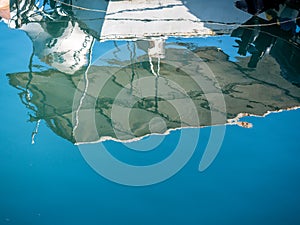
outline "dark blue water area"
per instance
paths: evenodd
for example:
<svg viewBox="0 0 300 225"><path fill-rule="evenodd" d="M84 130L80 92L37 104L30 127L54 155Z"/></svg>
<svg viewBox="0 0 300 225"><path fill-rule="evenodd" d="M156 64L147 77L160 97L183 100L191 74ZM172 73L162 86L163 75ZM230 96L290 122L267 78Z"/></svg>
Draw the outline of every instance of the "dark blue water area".
<svg viewBox="0 0 300 225"><path fill-rule="evenodd" d="M92 170L83 159L77 147L55 135L46 125L42 123L35 144L31 144L31 133L34 128L33 124L26 122L28 116L21 104L15 104L19 101L16 91L6 86L7 80L1 75L1 102L5 103L0 113L1 127L0 176L1 180L0 195L0 224L188 224L298 224L300 220L299 214L300 186L299 178L300 172L300 153L298 136L300 110L273 114L265 118L246 118L255 125L251 130L235 126L228 126L223 144L219 154L211 166L204 172L198 172L198 166L210 132L209 128L201 129L201 140L191 160L179 173L162 183L146 187L129 187L116 184L104 179ZM177 141L178 136L177 131L168 136L169 140ZM107 144L111 148L120 148L120 143L111 142Z"/></svg>
<svg viewBox="0 0 300 225"><path fill-rule="evenodd" d="M0 42L1 55L0 60L0 100L1 104L0 117L0 224L30 225L71 224L75 225L118 224L208 224L300 224L300 150L299 146L300 110L272 114L264 118L249 117L245 119L255 125L251 130L235 126L227 126L225 138L217 158L207 170L199 172L198 167L210 133L210 128L200 129L200 140L193 156L184 168L174 176L164 182L144 187L133 187L120 185L107 180L95 172L84 160L77 147L53 133L42 120L35 144L31 144L31 136L36 124L28 122L29 112L21 102L17 90L8 84L7 73L26 71L31 51L28 38L21 31L8 31L16 34L1 32L0 37L5 42ZM121 144L111 141L106 143L114 154L123 159L129 158L123 153L117 153L123 148ZM151 159L156 161L168 156L172 144L165 144L157 155ZM167 136L168 143L176 143L180 131L176 131ZM5 31L4 25L0 23L0 30ZM135 160L141 160L138 156Z"/></svg>

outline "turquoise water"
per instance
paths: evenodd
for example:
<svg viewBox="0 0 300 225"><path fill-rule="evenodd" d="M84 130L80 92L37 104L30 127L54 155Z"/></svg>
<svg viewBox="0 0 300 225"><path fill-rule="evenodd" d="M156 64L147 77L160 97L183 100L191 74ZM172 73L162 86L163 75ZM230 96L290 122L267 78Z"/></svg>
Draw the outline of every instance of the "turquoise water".
<svg viewBox="0 0 300 225"><path fill-rule="evenodd" d="M299 179L300 171L298 139L299 119L299 110L270 115L265 118L250 118L246 120L253 122L255 128L247 129L235 126L229 126L220 152L216 160L206 171L201 173L197 170L204 146L200 142L191 160L181 171L169 180L152 186L136 188L119 185L106 180L97 174L88 166L79 153L78 148L67 141L55 135L42 122L36 144L32 145L30 135L33 128L32 124L25 122L27 118L26 109L17 103L19 99L15 90L7 86L7 79L2 74L1 79L1 102L5 102L5 109L1 111L1 186L0 191L1 199L0 208L1 224L125 224L161 224L299 224L299 212L300 186ZM204 141L209 133L209 128L201 129L201 134ZM171 141L176 138L176 132L167 138ZM113 147L119 144L110 143Z"/></svg>
<svg viewBox="0 0 300 225"><path fill-rule="evenodd" d="M45 121L46 117L42 119L33 145L31 133L35 130L36 122L29 122L30 115L35 116L34 112L26 107L19 95L21 91L9 84L8 74L17 74L29 70L28 66L32 52L32 43L23 31L9 30L5 24L0 23L0 53L0 95L2 106L0 113L1 124L0 131L0 224L45 224L160 224L300 224L300 180L299 121L300 109L291 111L271 114L264 118L246 117L241 120L253 123L253 128L248 129L233 125L227 125L224 140L216 159L205 171L199 172L198 167L211 133L211 127L191 129L187 132L199 131L200 135L193 156L179 172L165 181L148 186L136 187L121 185L108 180L96 173L82 157L79 147L73 144L70 138L55 133ZM108 141L104 144L117 159L136 165L146 165L158 162L170 155L182 132L178 130L170 133L159 147L149 152L137 152L130 150L120 142ZM211 39L171 39L167 41L172 47L176 43L191 43L197 46L212 46L220 48L229 56L230 63L238 62L236 48L232 47L236 39L225 36ZM97 58L115 46L113 42L96 42L93 51L93 59ZM293 105L300 98L295 97L286 102L276 95L274 102L267 106L274 110L281 106L282 102ZM50 67L35 57L34 62L44 66L46 71ZM269 83L259 82L263 86L268 87ZM32 88L41 88L35 82ZM286 81L280 81L285 85L291 85ZM254 104L249 93L249 102ZM299 93L299 89L293 89L294 93ZM46 76L43 72L37 76ZM46 99L53 97L47 94ZM282 76L278 75L276 81ZM240 64L234 64L237 68ZM258 114L264 112L258 110ZM40 107L36 112L40 112Z"/></svg>

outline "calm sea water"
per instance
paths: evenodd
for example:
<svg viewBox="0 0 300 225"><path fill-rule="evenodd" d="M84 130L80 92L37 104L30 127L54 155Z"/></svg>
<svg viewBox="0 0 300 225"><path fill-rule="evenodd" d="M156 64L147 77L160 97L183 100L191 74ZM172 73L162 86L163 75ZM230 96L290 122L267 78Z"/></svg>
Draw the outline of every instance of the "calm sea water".
<svg viewBox="0 0 300 225"><path fill-rule="evenodd" d="M78 147L67 138L52 131L46 121L42 119L33 145L32 134L37 123L28 121L33 112L22 103L21 91L9 84L8 74L16 74L27 71L33 49L31 41L23 31L7 29L7 25L0 23L0 85L1 119L0 134L0 224L31 224L35 225L62 224L206 224L300 224L300 180L300 150L299 146L300 110L270 114L266 118L248 117L241 119L253 124L253 128L248 129L233 125L226 126L226 133L219 154L209 168L203 172L199 172L198 167L211 132L211 128L196 128L200 133L200 139L192 157L182 170L167 180L150 186L134 187L117 184L102 177L91 168L83 158ZM104 145L111 150L112 154L119 159L136 165L157 162L168 156L180 136L180 129L170 133L158 148L148 153L126 151L126 145L113 141L107 141ZM169 43L190 43L202 46L213 46L221 48L229 57L232 64L237 61L236 49L231 47L236 43L228 35L220 38L201 39L168 39ZM115 46L113 42L95 43L93 54L95 58ZM34 62L42 64L36 57ZM32 88L40 88L37 83Z"/></svg>

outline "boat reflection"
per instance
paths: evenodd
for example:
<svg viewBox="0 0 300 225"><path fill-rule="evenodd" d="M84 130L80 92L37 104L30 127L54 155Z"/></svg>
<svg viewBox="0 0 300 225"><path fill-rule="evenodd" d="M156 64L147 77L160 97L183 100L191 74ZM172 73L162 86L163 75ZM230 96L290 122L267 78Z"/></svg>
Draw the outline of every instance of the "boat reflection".
<svg viewBox="0 0 300 225"><path fill-rule="evenodd" d="M24 29L29 25L40 23L52 23L59 22L66 19L77 22L81 28L94 37L101 40L122 39L167 36L193 36L219 34L229 33L233 28L235 24L239 24L246 20L249 16L236 8L233 0L219 1L215 0L209 1L203 1L191 0L187 1L177 0L155 0L151 1L145 0L123 0L117 1L95 0L45 0L40 2L35 0L22 0L20 1L10 0L10 14L11 20L8 22L10 27Z"/></svg>
<svg viewBox="0 0 300 225"><path fill-rule="evenodd" d="M34 52L30 61L30 71L8 75L10 85L20 90L20 99L32 112L29 121L34 122L42 120L58 135L74 143L83 143L100 141L111 139L126 141L131 140L153 133L164 133L170 129L186 127L202 127L237 122L235 119L240 113L262 115L270 111L275 111L299 106L300 97L299 80L299 46L297 30L284 27L255 16L232 32L231 39L236 40L238 49L234 47L224 53L218 46L206 46L207 34L212 34L212 27L186 20L175 26L173 21L156 21L157 29L150 24L144 30L139 28L146 22L138 18L129 21L122 25L124 18L119 17L118 23L109 17L118 18L117 14L131 16L132 11L141 13L134 1L125 3L132 8L124 11L122 2L114 2L110 5L104 1L100 9L107 7L106 19L87 19L87 15L95 16L77 8L56 8L52 12L61 20L50 21L46 15L37 23L21 23L21 29L25 30L33 42ZM146 9L150 12L169 9L167 6L153 7L160 1L155 1ZM107 42L97 42L97 48L107 48L100 54L92 54L97 38ZM183 38L166 38L173 35L167 30L171 27L176 27L176 33ZM174 0L174 8L191 7L188 1L185 5ZM191 27L197 26L202 27L193 33L189 32L190 27L184 27L185 23L190 23ZM228 58L237 51L241 56L232 61ZM42 67L34 55L51 67ZM87 3L80 5L81 1L74 1L83 8L92 6ZM225 42L230 37L220 36L219 42ZM198 37L186 39L184 37L192 34ZM151 33L144 34L149 27ZM184 9L183 14L191 11ZM65 10L68 16L62 15ZM170 5L171 0L164 3ZM41 15L37 14L37 18L41 19ZM104 13L99 9L97 13ZM242 126L249 126L246 122Z"/></svg>

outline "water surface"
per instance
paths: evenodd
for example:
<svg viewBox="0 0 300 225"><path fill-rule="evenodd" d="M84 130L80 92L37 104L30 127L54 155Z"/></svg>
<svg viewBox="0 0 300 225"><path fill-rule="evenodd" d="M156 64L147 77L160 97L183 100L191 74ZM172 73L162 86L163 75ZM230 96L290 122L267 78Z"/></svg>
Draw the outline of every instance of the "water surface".
<svg viewBox="0 0 300 225"><path fill-rule="evenodd" d="M117 2L89 5L74 0L83 7L106 9L111 13L99 12L89 14L73 7L74 15L70 17L60 15L53 21L35 14L28 17L35 23L25 23L18 29L12 29L4 22L0 23L1 52L0 77L0 97L2 102L0 136L0 177L2 181L0 189L0 224L201 224L299 224L299 179L300 171L298 138L300 93L299 86L299 43L294 34L295 30L276 25L257 26L268 23L264 16L254 17L235 8L231 1L225 6L235 12L234 16L218 18L218 14L197 14L197 2L165 1L166 6L157 7L156 2L146 7L152 14L161 15L168 9L180 10L187 18L182 20L184 25L192 17L205 22L193 21L192 26L202 28L192 33L169 20L162 21L158 28L170 25L178 29L176 34L149 32L147 36L142 31L110 29L115 21L109 17L119 18L119 24L131 18L128 27L149 23L149 30L158 21L145 21L135 16L145 5L131 4L128 11L124 11L125 3ZM174 168L162 165L163 170L155 171L154 175L167 173L178 167L179 171L157 183L147 176L139 177L129 173L117 174L122 182L113 179L118 168L106 161L96 161L100 148L127 165L138 167L156 165L170 158L179 146L180 140L188 140L180 150L183 160L177 159ZM207 166L203 172L198 171L200 161ZM264 117L253 117L264 115L269 112L274 112ZM170 129L174 129L166 135L161 135ZM220 23L216 28L211 21ZM107 16L107 21L98 18Z"/></svg>

